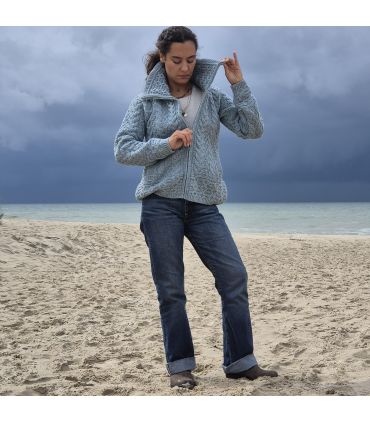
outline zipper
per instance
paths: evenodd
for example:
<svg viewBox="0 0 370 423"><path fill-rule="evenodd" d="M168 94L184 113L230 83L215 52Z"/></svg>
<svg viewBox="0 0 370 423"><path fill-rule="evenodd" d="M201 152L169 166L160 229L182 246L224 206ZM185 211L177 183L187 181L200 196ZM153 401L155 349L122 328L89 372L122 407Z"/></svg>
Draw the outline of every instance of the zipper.
<svg viewBox="0 0 370 423"><path fill-rule="evenodd" d="M194 134L194 129L199 119L201 108L205 100L207 93L207 92L208 87L204 92L203 97L197 111L197 113L194 119L193 127L192 128ZM189 159L190 151L189 151L191 147L189 147L187 153L187 164L185 178L183 195L185 196L186 194L186 186L188 171ZM180 108L180 102L179 104L179 110Z"/></svg>
<svg viewBox="0 0 370 423"><path fill-rule="evenodd" d="M190 152L189 151L191 147L188 147L187 149L186 162L186 169L184 183L184 187L183 192L185 196L186 187L186 183L188 170L189 160L189 156ZM185 124L186 125L185 127L189 126L183 117L181 111L181 107L180 102L181 101L177 100L178 108L178 112L182 120Z"/></svg>
<svg viewBox="0 0 370 423"><path fill-rule="evenodd" d="M196 126L198 122L202 106L208 93L207 92L207 91L213 80L222 62L219 62L217 66L214 70L210 79L210 83L206 87L203 92L203 97L197 111L197 113L194 119L193 127L192 129L194 134ZM186 186L188 170L190 150L191 146L188 150L187 159L187 164L185 178L184 189L183 194L185 197L186 193ZM178 100L179 106L179 111L180 109L180 103ZM183 118L181 114L181 111L180 114L182 118Z"/></svg>

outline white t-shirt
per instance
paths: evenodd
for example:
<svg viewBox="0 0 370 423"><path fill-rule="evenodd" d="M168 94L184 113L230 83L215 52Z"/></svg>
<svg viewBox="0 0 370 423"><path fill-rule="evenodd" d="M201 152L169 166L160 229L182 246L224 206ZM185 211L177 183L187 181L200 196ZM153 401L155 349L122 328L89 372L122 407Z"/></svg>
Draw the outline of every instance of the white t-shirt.
<svg viewBox="0 0 370 423"><path fill-rule="evenodd" d="M192 128L196 114L202 99L202 91L193 83L192 92L189 96L186 96L179 99L181 108L183 111L186 107L186 111L187 117L183 116L183 118L188 125L189 128ZM190 102L189 104L189 98L191 95Z"/></svg>

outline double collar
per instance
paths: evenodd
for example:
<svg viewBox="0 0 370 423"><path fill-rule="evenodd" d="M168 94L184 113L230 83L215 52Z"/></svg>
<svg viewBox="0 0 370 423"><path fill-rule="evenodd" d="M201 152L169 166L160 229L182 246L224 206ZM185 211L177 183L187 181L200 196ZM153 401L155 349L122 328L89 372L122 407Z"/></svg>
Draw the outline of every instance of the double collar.
<svg viewBox="0 0 370 423"><path fill-rule="evenodd" d="M159 61L153 68L147 77L144 90L143 98L157 97L174 99L170 92L166 78L164 65ZM216 74L218 69L222 64L224 62L211 59L197 59L192 76L191 81L202 90L207 90L210 86Z"/></svg>

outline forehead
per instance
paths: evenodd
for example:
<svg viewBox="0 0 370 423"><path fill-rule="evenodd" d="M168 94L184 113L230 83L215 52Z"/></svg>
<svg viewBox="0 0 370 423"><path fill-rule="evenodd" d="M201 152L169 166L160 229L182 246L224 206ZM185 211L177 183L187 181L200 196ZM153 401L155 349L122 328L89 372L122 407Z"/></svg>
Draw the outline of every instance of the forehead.
<svg viewBox="0 0 370 423"><path fill-rule="evenodd" d="M185 58L196 55L196 51L195 44L191 41L186 41L182 43L178 42L173 42L170 47L168 54L178 57Z"/></svg>

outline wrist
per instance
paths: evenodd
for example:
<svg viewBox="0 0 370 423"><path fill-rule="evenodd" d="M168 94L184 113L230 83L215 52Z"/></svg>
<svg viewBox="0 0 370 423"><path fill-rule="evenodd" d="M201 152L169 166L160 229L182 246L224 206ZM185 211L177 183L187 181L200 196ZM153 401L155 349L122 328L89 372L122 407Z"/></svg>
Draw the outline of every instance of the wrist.
<svg viewBox="0 0 370 423"><path fill-rule="evenodd" d="M234 81L231 85L235 85L241 82L244 78L242 78L238 79L235 83Z"/></svg>

